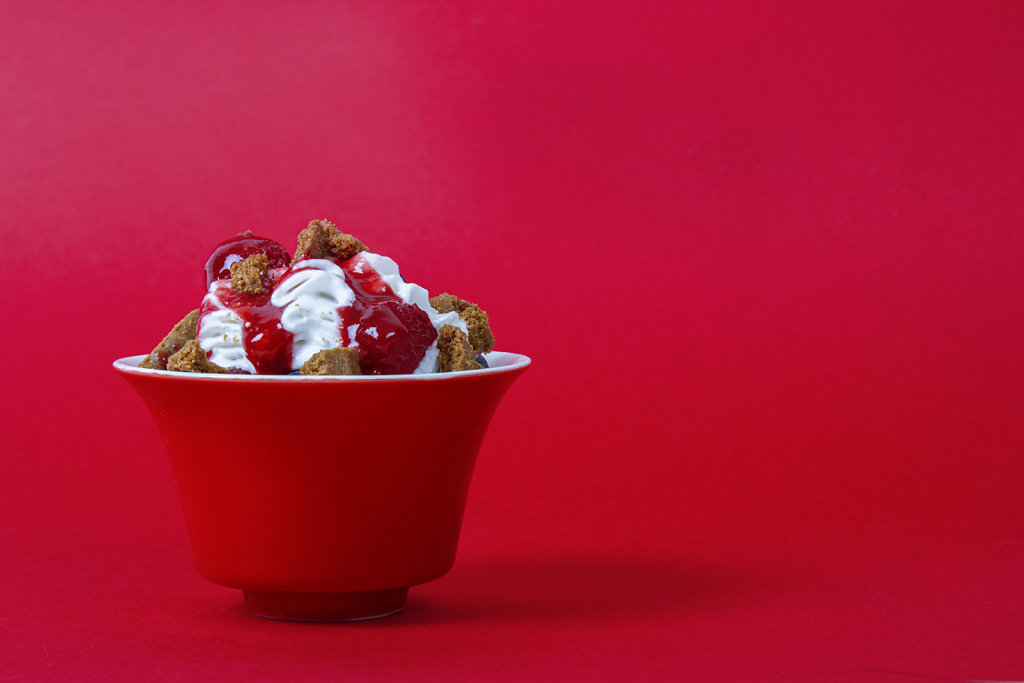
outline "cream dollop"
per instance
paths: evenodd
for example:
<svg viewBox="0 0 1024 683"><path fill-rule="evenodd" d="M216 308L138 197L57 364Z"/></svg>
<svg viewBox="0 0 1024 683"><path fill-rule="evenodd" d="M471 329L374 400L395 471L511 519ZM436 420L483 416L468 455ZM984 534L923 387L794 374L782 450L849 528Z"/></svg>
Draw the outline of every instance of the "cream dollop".
<svg viewBox="0 0 1024 683"><path fill-rule="evenodd" d="M246 356L242 340L243 323L239 316L223 303L220 295L230 288L230 282L226 280L213 281L200 309L205 311L199 321L198 340L201 348L206 351L210 361L222 367L230 369L240 369L255 374L255 368Z"/></svg>
<svg viewBox="0 0 1024 683"><path fill-rule="evenodd" d="M429 302L430 296L427 290L421 286L403 280L395 261L388 257L368 252L363 252L352 258L362 260L354 263L354 269L358 269L363 262L377 272L380 277L398 297L405 303L416 305L427 313L434 328L439 332L443 325L453 325L468 335L468 329L465 322L459 317L457 312L439 313ZM435 340L427 350L422 360L415 370L414 374L438 372L439 353Z"/></svg>
<svg viewBox="0 0 1024 683"><path fill-rule="evenodd" d="M351 305L356 297L346 282L343 270L332 261L321 259L307 259L297 263L285 277L279 281L271 296L271 304L282 308L281 326L294 335L292 369L297 370L315 354L320 351L341 346L338 308Z"/></svg>
<svg viewBox="0 0 1024 683"><path fill-rule="evenodd" d="M317 352L343 345L338 309L352 305L356 296L347 283L344 270L328 259L307 259L298 262L278 280L269 301L282 309L281 326L293 335L292 370L297 370ZM242 320L224 304L219 294L230 288L230 281L223 279L212 283L203 305L198 338L201 347L208 352L211 361L227 369L239 369L254 373L255 369L247 357L242 340ZM456 312L440 313L430 304L428 290L416 284L404 281L395 262L388 257L362 251L350 260L349 267L357 273L372 269L402 302L415 305L426 312L434 328L439 331L443 325L453 325L468 334L467 326ZM414 374L438 372L439 354L435 341L426 351ZM357 325L351 325L347 331L350 347L358 347L355 337Z"/></svg>

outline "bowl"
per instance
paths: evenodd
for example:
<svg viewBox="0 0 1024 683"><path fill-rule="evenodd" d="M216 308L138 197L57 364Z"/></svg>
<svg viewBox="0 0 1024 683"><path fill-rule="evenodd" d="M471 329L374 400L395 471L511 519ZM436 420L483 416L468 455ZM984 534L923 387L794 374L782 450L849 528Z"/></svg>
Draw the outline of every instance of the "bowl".
<svg viewBox="0 0 1024 683"><path fill-rule="evenodd" d="M213 582L242 590L249 610L260 616L303 621L340 621L381 617L401 610L410 587L440 578L453 566L472 473L483 437L502 396L531 363L528 356L496 351L486 355L490 368L468 372L385 376L273 376L184 373L138 368L143 355L118 359L113 365L143 399L163 440L177 485L198 573Z"/></svg>

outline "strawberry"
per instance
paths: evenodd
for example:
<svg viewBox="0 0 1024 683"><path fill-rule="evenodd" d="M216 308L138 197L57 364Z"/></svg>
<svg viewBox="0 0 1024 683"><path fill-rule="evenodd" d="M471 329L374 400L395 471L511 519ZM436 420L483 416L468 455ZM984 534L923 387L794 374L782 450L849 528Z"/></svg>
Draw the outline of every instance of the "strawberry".
<svg viewBox="0 0 1024 683"><path fill-rule="evenodd" d="M376 306L362 320L356 332L355 340L358 345L362 374L411 374L422 360L426 351L437 338L437 334L426 312L414 305L393 301L386 301Z"/></svg>

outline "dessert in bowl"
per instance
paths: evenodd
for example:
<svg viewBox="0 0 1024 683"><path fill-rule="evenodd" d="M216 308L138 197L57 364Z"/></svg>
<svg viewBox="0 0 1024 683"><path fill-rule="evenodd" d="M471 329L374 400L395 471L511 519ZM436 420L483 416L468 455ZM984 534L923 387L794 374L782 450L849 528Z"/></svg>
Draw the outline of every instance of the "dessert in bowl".
<svg viewBox="0 0 1024 683"><path fill-rule="evenodd" d="M430 298L422 288L404 281L389 258L376 257L325 221L314 221L300 236L298 255L290 264L281 245L245 234L218 247L208 264L208 292L200 308L186 316L149 355L119 359L113 365L143 399L161 433L177 483L197 568L207 580L243 590L250 611L264 616L317 621L371 618L399 611L410 587L438 578L452 568L473 467L488 424L504 393L531 362L525 355L494 351L487 316L479 307L449 295Z"/></svg>

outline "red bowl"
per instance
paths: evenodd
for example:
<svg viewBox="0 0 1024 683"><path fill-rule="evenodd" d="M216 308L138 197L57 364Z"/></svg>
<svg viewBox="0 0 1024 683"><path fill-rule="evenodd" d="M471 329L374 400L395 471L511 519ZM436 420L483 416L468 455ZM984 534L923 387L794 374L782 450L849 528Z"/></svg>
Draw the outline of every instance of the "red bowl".
<svg viewBox="0 0 1024 683"><path fill-rule="evenodd" d="M452 568L470 481L480 444L497 405L509 386L530 364L529 357L495 351L487 356L490 368L471 372L392 376L257 376L178 373L138 368L143 355L119 359L113 366L143 398L165 443L177 483L198 572L210 581L243 590L249 609L259 615L286 619L330 621L370 618L398 612L404 604L409 587L441 577Z"/></svg>

